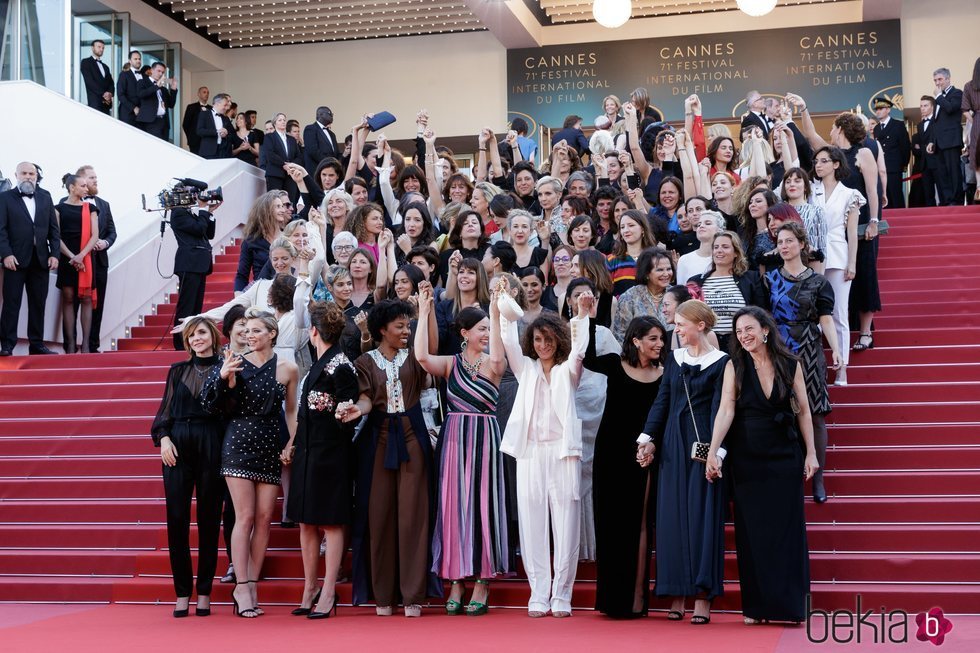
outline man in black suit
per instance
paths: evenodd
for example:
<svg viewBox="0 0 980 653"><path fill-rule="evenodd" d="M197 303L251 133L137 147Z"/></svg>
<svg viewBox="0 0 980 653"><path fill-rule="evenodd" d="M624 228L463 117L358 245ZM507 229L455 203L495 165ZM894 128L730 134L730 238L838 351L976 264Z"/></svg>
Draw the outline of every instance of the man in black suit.
<svg viewBox="0 0 980 653"><path fill-rule="evenodd" d="M92 251L94 270L94 277L98 301L93 311L89 348L90 352L99 352L101 340L101 325L106 299L107 281L109 266L108 250L114 243L117 236L111 211L110 204L98 195L98 179L95 169L88 164L79 168L75 174L85 180L88 188L89 195L86 200L94 205L98 212L99 233L97 241Z"/></svg>
<svg viewBox="0 0 980 653"><path fill-rule="evenodd" d="M150 76L140 80L137 87L137 94L140 102L137 118L137 126L147 133L165 140L169 139L169 110L175 106L177 91L177 80L172 78L168 80L164 75L166 67L163 63L158 61L153 64L150 71Z"/></svg>
<svg viewBox="0 0 980 653"><path fill-rule="evenodd" d="M129 53L130 70L121 72L116 84L117 91L116 95L119 103L118 112L118 119L136 127L136 119L140 102L137 93L137 87L139 82L143 77L140 73L142 65L141 55L139 51L134 50Z"/></svg>
<svg viewBox="0 0 980 653"><path fill-rule="evenodd" d="M295 139L286 133L287 119L284 113L277 113L273 120L273 129L271 133L267 133L260 148L259 165L265 172L267 190L286 190L294 206L299 198L299 192L295 183L287 173L284 167L288 162L302 165L303 161L300 155L299 146Z"/></svg>
<svg viewBox="0 0 980 653"><path fill-rule="evenodd" d="M305 168L309 171L314 171L323 159L329 157L339 158L339 151L336 137L330 128L334 118L331 108L324 106L317 107L315 122L305 127L303 133L303 142L305 146L304 155Z"/></svg>
<svg viewBox="0 0 980 653"><path fill-rule="evenodd" d="M586 154L591 154L589 147L589 142L582 130L582 124L583 120L580 116L574 115L568 115L563 122L563 128L552 135L551 142L552 148L563 139L569 147L573 147L577 152L579 156Z"/></svg>
<svg viewBox="0 0 980 653"><path fill-rule="evenodd" d="M920 100L920 111L922 118L918 127L918 134L920 141L922 164L922 183L923 205L927 207L937 206L937 197L942 198L940 189L941 179L945 174L943 163L934 141L936 131L935 126L935 117L936 107L935 98L925 94Z"/></svg>
<svg viewBox="0 0 980 653"><path fill-rule="evenodd" d="M91 43L92 55L82 60L80 64L80 71L86 88L87 102L88 106L107 114L111 112L113 96L115 87L112 75L107 65L101 61L106 44L100 39L96 39Z"/></svg>
<svg viewBox="0 0 980 653"><path fill-rule="evenodd" d="M58 224L51 195L37 186L38 176L37 166L28 162L21 162L16 169L17 187L0 194L0 257L4 266L3 285L3 306L0 312L0 356L11 356L16 345L18 320L25 287L27 291L29 354L53 354L44 344L44 310L48 292L49 272L57 270L59 261L60 239Z"/></svg>
<svg viewBox="0 0 980 653"><path fill-rule="evenodd" d="M188 148L192 153L199 154L200 138L197 133L198 125L198 119L201 113L209 111L213 106L209 103L210 92L208 86L203 86L198 89L198 99L185 108L182 121L182 128L188 143Z"/></svg>
<svg viewBox="0 0 980 653"><path fill-rule="evenodd" d="M220 203L210 207L207 202L199 202L197 207L174 209L171 214L170 223L178 245L175 257L174 272L179 278L179 290L175 313L175 326L180 324L183 318L202 313L207 277L213 269L212 249L209 241L214 238L216 225L212 210L216 210ZM182 335L179 331L172 336L175 350L183 350Z"/></svg>
<svg viewBox="0 0 980 653"><path fill-rule="evenodd" d="M772 126L765 111L766 105L765 98L756 90L747 92L746 99L748 111L742 116L740 131L744 133L748 127L754 126L759 127L762 131L763 137L767 139Z"/></svg>
<svg viewBox="0 0 980 653"><path fill-rule="evenodd" d="M215 96L213 108L198 112L198 121L196 132L199 142L198 154L207 159L231 158L231 142L228 137L234 129L232 123L225 113L230 100L229 95L222 93Z"/></svg>
<svg viewBox="0 0 980 653"><path fill-rule="evenodd" d="M950 81L950 71L946 68L941 68L934 72L933 79L935 86L934 94L936 105L933 128L935 132L932 139L943 166L943 173L939 180L941 205L963 205L963 181L961 171L961 152L963 148L962 115L962 91L953 87Z"/></svg>
<svg viewBox="0 0 980 653"><path fill-rule="evenodd" d="M878 122L873 131L873 136L883 150L887 176L887 208L905 208L906 204L903 189L902 180L911 155L911 143L904 122L891 119L892 102L883 97L877 97L875 101L875 112Z"/></svg>

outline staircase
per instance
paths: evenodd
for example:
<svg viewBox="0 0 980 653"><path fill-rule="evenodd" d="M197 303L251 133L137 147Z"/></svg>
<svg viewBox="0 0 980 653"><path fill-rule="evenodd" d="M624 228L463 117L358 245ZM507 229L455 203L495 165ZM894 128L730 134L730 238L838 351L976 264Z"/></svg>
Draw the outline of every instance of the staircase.
<svg viewBox="0 0 980 653"><path fill-rule="evenodd" d="M848 387L832 388L827 485L831 500L822 507L807 501L813 606L825 609L853 609L859 593L864 607L918 611L939 605L947 613L978 613L980 585L980 307L974 300L980 289L980 273L975 254L980 248L980 210L973 208L886 212L892 231L883 238L879 268L885 310L876 320L875 349L852 355ZM0 602L172 602L160 462L148 436L168 366L183 356L167 350L173 305L164 303L109 354L4 359L0 364ZM263 603L297 603L303 578L297 531L273 527L262 590ZM210 307L229 298L238 249L231 248L217 258L205 303ZM529 588L521 575L495 583L492 597L495 605L525 606ZM739 599L732 526L727 527L726 594L715 607L737 611ZM594 604L594 565L582 563L572 602L587 609ZM230 586L216 585L215 601L229 601ZM350 602L350 585L340 585L340 602Z"/></svg>

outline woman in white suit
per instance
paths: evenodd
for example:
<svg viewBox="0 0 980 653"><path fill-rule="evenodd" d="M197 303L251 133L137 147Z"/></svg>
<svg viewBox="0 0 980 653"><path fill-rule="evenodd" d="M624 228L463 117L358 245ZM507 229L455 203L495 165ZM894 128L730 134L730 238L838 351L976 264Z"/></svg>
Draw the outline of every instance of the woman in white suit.
<svg viewBox="0 0 980 653"><path fill-rule="evenodd" d="M588 317L595 299L591 294L583 294L579 300L577 316L567 326L556 314L542 314L529 325L520 344L515 321L503 325L497 296L491 303L491 335L495 346L502 346L519 385L513 409L503 436L501 451L517 459L517 496L521 554L532 591L527 613L532 617L543 617L550 611L555 618L571 616L571 595L577 569L581 517L580 496L582 433L575 406L575 393L582 371L582 362L588 343ZM554 545L554 572L552 580L551 552L549 545L549 522Z"/></svg>

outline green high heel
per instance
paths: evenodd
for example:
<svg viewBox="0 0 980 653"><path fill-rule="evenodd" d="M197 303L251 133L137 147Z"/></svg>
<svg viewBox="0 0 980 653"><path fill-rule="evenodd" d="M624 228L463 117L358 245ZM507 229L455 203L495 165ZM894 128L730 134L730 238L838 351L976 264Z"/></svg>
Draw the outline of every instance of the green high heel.
<svg viewBox="0 0 980 653"><path fill-rule="evenodd" d="M475 601L471 600L466 607L466 614L469 616L478 616L487 614L488 610L488 603L481 603ZM487 601L489 596L489 582L483 579L476 580L476 585L483 585L487 587Z"/></svg>
<svg viewBox="0 0 980 653"><path fill-rule="evenodd" d="M448 616L456 616L464 614L463 606L461 602L452 599L448 599L445 605L446 612ZM465 585L463 581L455 580L450 583L454 587L461 584L463 587L463 591L465 591Z"/></svg>

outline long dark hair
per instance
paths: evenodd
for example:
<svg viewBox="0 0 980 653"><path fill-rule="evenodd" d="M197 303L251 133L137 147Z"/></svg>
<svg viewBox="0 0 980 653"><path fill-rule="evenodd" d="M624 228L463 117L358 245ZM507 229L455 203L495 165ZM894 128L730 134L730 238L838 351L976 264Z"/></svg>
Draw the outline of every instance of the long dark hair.
<svg viewBox="0 0 980 653"><path fill-rule="evenodd" d="M980 90L980 57L978 57L975 62L973 70L972 79L973 90L975 91Z"/></svg>
<svg viewBox="0 0 980 653"><path fill-rule="evenodd" d="M632 319L627 328L624 336L621 357L622 361L633 367L640 367L639 349L633 344L633 339L643 339L651 330L656 329L660 331L664 346L662 347L659 359L652 361L655 367L662 367L665 363L668 350L668 341L666 328L659 320L651 316L643 315Z"/></svg>
<svg viewBox="0 0 980 653"><path fill-rule="evenodd" d="M732 317L733 335L730 341L730 354L733 362L734 370L736 397L739 397L745 378L745 373L753 364L750 354L744 350L734 331L740 318L747 315L757 320L761 327L768 330L768 336L765 345L775 373L773 392L773 398L783 398L792 392L794 378L793 373L793 364L798 360L786 346L781 336L776 323L770 313L756 306L745 306Z"/></svg>

